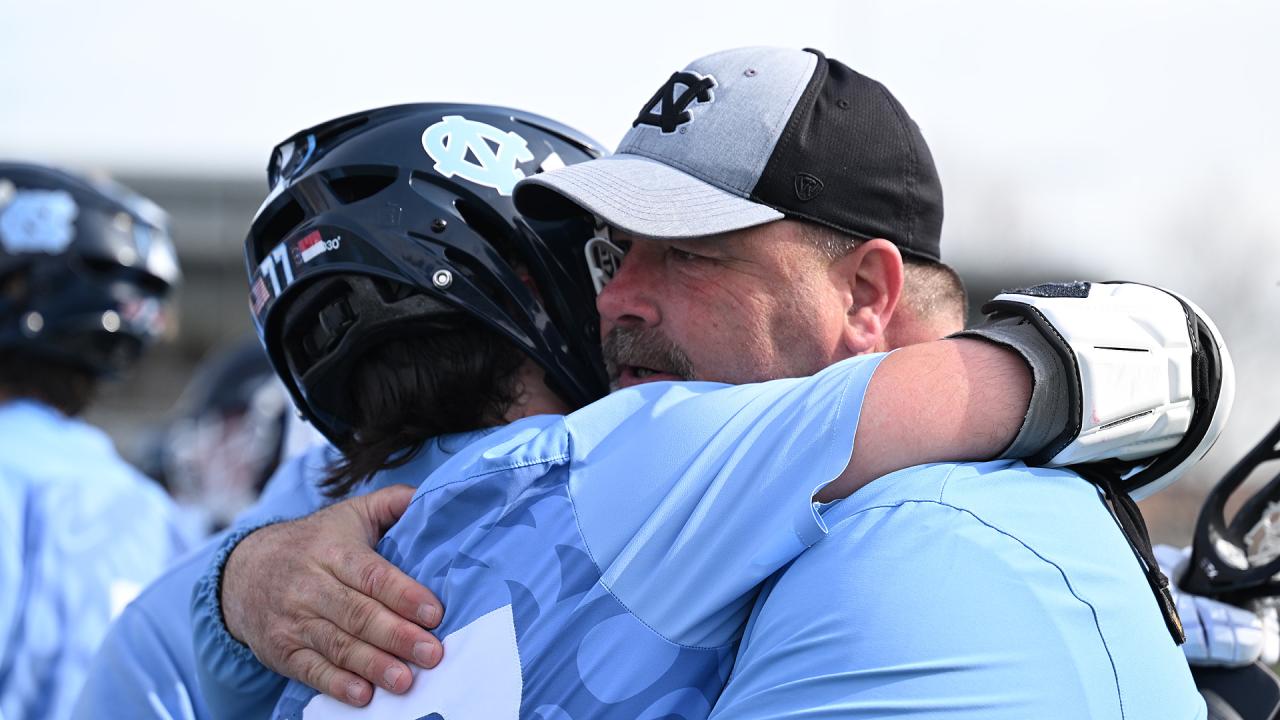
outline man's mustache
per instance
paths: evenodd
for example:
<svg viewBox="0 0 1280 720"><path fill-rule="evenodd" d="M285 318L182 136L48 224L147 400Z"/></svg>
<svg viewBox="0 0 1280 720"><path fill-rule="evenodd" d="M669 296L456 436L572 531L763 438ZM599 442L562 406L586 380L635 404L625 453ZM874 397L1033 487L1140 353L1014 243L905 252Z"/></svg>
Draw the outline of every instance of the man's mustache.
<svg viewBox="0 0 1280 720"><path fill-rule="evenodd" d="M672 374L683 379L694 379L694 366L686 353L664 335L654 329L618 326L612 329L602 342L602 350L611 383L618 380L623 366L634 366Z"/></svg>

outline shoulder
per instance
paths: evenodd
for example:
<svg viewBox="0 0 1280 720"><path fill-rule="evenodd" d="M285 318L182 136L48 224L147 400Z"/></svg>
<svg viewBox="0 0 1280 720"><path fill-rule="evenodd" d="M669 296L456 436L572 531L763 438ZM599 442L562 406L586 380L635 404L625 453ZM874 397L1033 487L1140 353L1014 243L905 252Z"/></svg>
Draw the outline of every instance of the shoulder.
<svg viewBox="0 0 1280 720"><path fill-rule="evenodd" d="M893 511L897 513L959 518L967 516L996 530L1022 537L1051 536L1064 526L1078 527L1071 523L1084 522L1104 528L1114 524L1095 487L1075 473L1065 469L1029 467L1019 461L1001 460L981 463L939 463L908 468L877 479L844 500L833 504L824 510L824 519L832 527L868 513Z"/></svg>
<svg viewBox="0 0 1280 720"><path fill-rule="evenodd" d="M478 436L476 440L456 451L438 470L461 466L469 468L471 477L523 467L561 461L567 457L569 441L564 416L556 415L539 415L518 420L483 436ZM446 476L450 474L436 472Z"/></svg>
<svg viewBox="0 0 1280 720"><path fill-rule="evenodd" d="M875 628L874 635L893 642L881 648L893 659L987 656L998 662L980 665L978 677L1017 676L1017 666L1037 667L1040 674L1074 686L1076 700L1097 707L1138 702L1161 704L1160 692L1183 701L1191 684L1180 652L1170 639L1136 559L1093 486L1069 471L1025 467L1019 462L925 465L881 478L849 498L856 501L827 511L830 534L795 561L774 586L764 606L780 646L809 631L817 636L852 622ZM821 586L821 596L848 599L840 604L816 604L805 597Z"/></svg>
<svg viewBox="0 0 1280 720"><path fill-rule="evenodd" d="M1126 588L1143 595L1145 586L1127 543L1094 486L1072 472L1058 469L1031 468L1013 460L984 463L935 464L908 469L882 477L823 514L831 532L821 543L834 557L850 552L855 544L867 557L890 558L911 566L907 571L1003 575L1061 585L1076 594L1104 593Z"/></svg>
<svg viewBox="0 0 1280 720"><path fill-rule="evenodd" d="M414 499L405 515L397 525L410 525L405 520L416 514L432 514L431 510L465 488L480 484L510 485L510 495L519 494L518 476L535 476L547 466L568 461L569 441L563 415L540 415L522 419L486 433L474 433L470 443L459 448L457 443L429 448L409 463L383 478L375 478L375 484L385 484L388 479L418 486Z"/></svg>

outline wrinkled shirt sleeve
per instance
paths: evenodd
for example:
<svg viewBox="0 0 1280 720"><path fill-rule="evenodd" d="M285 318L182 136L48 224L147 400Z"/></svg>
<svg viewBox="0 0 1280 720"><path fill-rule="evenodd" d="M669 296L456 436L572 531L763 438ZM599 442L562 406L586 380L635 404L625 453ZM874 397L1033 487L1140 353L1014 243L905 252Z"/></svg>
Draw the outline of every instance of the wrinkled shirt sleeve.
<svg viewBox="0 0 1280 720"><path fill-rule="evenodd" d="M316 482L335 453L331 446L321 445L296 458L281 468L265 490L259 503L239 517L235 526L227 531L207 558L202 572L191 591L189 629L200 692L214 718L268 717L288 679L264 667L248 647L230 635L223 620L219 596L222 570L228 557L241 540L255 530L275 522L305 516L329 502L317 489Z"/></svg>
<svg viewBox="0 0 1280 720"><path fill-rule="evenodd" d="M270 522L242 528L232 532L223 539L206 571L196 583L191 601L193 643L198 681L206 703L215 717L241 718L268 717L287 682L286 678L266 668L248 647L230 635L223 620L219 598L222 571L230 554L244 537Z"/></svg>
<svg viewBox="0 0 1280 720"><path fill-rule="evenodd" d="M191 588L219 545L219 537L189 554L144 591L115 621L99 649L72 716L73 720L90 720L107 716L162 720L203 720L211 716L204 704L195 679L189 627L190 621L187 603Z"/></svg>

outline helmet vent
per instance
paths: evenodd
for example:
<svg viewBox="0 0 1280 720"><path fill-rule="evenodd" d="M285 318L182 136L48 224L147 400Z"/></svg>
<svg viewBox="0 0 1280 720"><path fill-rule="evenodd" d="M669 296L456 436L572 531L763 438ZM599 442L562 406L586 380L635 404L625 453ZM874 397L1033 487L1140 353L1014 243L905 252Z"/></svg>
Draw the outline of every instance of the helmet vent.
<svg viewBox="0 0 1280 720"><path fill-rule="evenodd" d="M282 239L304 220L304 214L300 205L294 200L290 198L273 212L261 226L261 230L253 232L257 243L255 261L261 261L271 249L271 246L261 246L262 241L277 242Z"/></svg>
<svg viewBox="0 0 1280 720"><path fill-rule="evenodd" d="M509 220L495 213L488 204L475 204L459 199L454 202L455 209L470 229L483 238L496 250L504 261L513 264L521 261L512 239L513 229Z"/></svg>
<svg viewBox="0 0 1280 720"><path fill-rule="evenodd" d="M331 191L344 205L360 201L377 194L395 182L397 175L397 169L393 167L366 166L355 169L344 168L341 177L335 174L325 178Z"/></svg>

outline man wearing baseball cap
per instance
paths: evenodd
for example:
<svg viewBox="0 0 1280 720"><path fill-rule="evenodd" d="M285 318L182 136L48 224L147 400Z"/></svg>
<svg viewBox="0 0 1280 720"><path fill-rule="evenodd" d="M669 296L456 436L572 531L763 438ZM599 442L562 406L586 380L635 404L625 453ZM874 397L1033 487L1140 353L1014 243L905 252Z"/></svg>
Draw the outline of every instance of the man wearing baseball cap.
<svg viewBox="0 0 1280 720"><path fill-rule="evenodd" d="M515 196L520 211L533 218L550 218L586 209L598 217L627 255L599 298L606 354L615 387L674 378L741 383L814 372L847 354L880 351L930 337L955 319L939 320L935 304L955 276L940 263L941 189L931 156L917 126L884 86L815 51L746 47L708 55L671 76L639 113L615 155L538 175L520 183ZM1120 529L1101 497L1136 514L1126 490L1141 498L1171 479L1133 482L1117 493L1114 479L1095 486L1073 473L1002 461L982 464L940 464L901 471L825 509L829 534L772 579L756 603L732 675L714 715L730 718L934 716L988 718L1203 717L1204 709L1174 638L1181 634L1142 539ZM1109 292L1103 285L1073 284L1028 289L1023 295L1079 298L1082 305ZM1015 346L1028 325L1015 321L983 337ZM1020 439L1061 435L1063 425L1024 428ZM1053 358L1028 356L1037 376L1052 371ZM754 343L730 342L746 330ZM833 314L840 331L828 334Z"/></svg>
<svg viewBox="0 0 1280 720"><path fill-rule="evenodd" d="M952 272L929 258L936 258L941 203L936 176L919 132L882 87L860 78L872 90L871 103L887 103L898 125L887 125L857 92L835 95L832 102L863 126L884 131L878 147L867 147L862 166L882 160L881 181L836 190L849 196L845 201L809 206L804 216L786 207L789 202L802 208L842 185L837 176L854 161L832 162L813 152L814 162L792 172L789 188L794 197L761 202L746 199L761 182L739 179L740 196L711 184L708 189L673 176L647 176L664 170L643 168L637 177L611 178L613 165L590 161L573 165L603 169L593 180L595 200L586 199L589 187L572 200L550 186L588 176L554 172L536 176L517 192L529 213L553 215L586 205L614 227L613 238L630 251L619 268L604 241L588 243L587 253L603 289L599 297L614 387L634 385L657 379L704 379L735 383L812 374L844 358L933 338L960 329L964 294ZM1044 544L1046 532L1073 539L1072 532L1101 536L1078 542L1078 558L1069 554L1061 562L1074 575L1084 572L1080 585L1096 585L1124 599L1110 616L1139 616L1137 631L1177 654L1131 551L1090 485L1068 471L1031 471L1008 462L983 465L944 465L897 475L894 480L908 483L902 497L946 498L954 507L974 506L974 486L1016 484L1020 492L1040 499L1040 506L1025 508L1026 542ZM816 118L825 84L813 80L815 70L828 64L816 54L782 50L754 49L712 55L666 84L645 108L624 145L620 163L635 159L636 138L649 131L677 138L706 118L686 109L723 100L733 87L722 70L704 67L703 63L732 65L729 75L745 79L773 78L777 59L803 59L791 80L796 86L778 95L788 97L788 112L768 114L767 102L743 112L711 139L720 145L710 153L691 147L691 157L703 157L707 167L738 163L763 178L777 153L778 137L789 133L791 143L806 147L808 130L788 130L797 113ZM1084 427L1095 428L1118 410L1097 404L1095 392L1116 391L1087 381L1074 400L1062 398L1062 411L1028 418L1007 454L1047 446L1056 448L1051 460L1059 464L1072 461L1058 440L1080 435L1081 424L1066 428L1068 416L1082 420ZM1083 310L1119 303L1173 302L1179 308L1174 316L1182 334L1199 316L1162 291L1130 285L1079 284L1030 288L1000 309L1046 303ZM831 620L840 631L817 639L866 656L884 641L878 627L891 627L886 620L868 626L856 614L867 611L852 594L825 590L855 570L838 563L828 571L839 578L808 583L804 592L833 604L850 604L850 609L814 614ZM1149 492L1168 482L1201 453L1216 412L1182 418L1188 442L1178 442L1179 452L1164 453L1118 490ZM1027 358L1038 376L1077 377L1060 364L1073 361L1046 351L1046 341L1029 339L1028 326L1012 311L1000 327L988 327L985 337L1011 346ZM831 682L811 698L763 699L750 709L725 704L719 711L730 717L765 711L781 715L820 708L849 712L860 708L818 700L839 691ZM697 600L698 593L681 593L645 574L646 593L676 607ZM772 135L756 132L772 148L744 161L752 148L735 141L736 128L773 128ZM842 660L820 642L812 642L813 662L791 663L806 673L825 662L838 674ZM897 541L905 547L897 555L919 549L916 536L897 529L894 533L870 534L866 547ZM705 639L663 631L661 623L648 625L674 647L705 648ZM857 590L879 594L884 605L907 604L891 584L863 585ZM689 525L681 532L681 548L723 564L713 549L688 541ZM614 712L625 717L635 697L610 691L596 698L617 703ZM902 522L939 526L943 537L955 528L923 511ZM731 654L741 626L718 625L714 632ZM757 619L772 606L788 613L780 580L777 594L753 613ZM637 474L623 485L646 487L648 468L641 462L630 465ZM734 687L751 690L744 674L754 660L743 653ZM880 211L855 212L859 195L876 195ZM684 175L703 174L675 155L658 164L681 168ZM989 571L974 582L1010 582L1008 571ZM849 502L825 508L828 528L844 507L859 507ZM1091 446L1119 449L1105 433L1090 437ZM1172 671L1174 689L1188 677L1180 659ZM1197 383L1196 408L1216 408ZM1042 396L1057 391L1037 381L1034 392L1042 394L1036 405L1053 405ZM1151 424L1149 440L1169 436L1170 427ZM630 677L625 664L609 663L603 672ZM1180 707L1200 704L1171 691L1170 702ZM725 591L723 584L706 578L706 596ZM831 544L845 544L850 523L840 526ZM905 272L902 246L910 244L918 241L919 256L907 255ZM663 703L689 702L690 713L700 698L664 697ZM1076 718L1083 712L1078 704L1054 708ZM997 551L977 545L972 553L1002 559ZM1062 331L1070 337L1080 327L1068 317ZM1097 327L1114 332L1102 314L1092 316ZM1167 652L1153 663L1156 672L1166 672ZM767 644L753 632L746 641L761 650ZM1206 353L1216 352L1221 339L1208 336ZM777 560L761 556L750 564L758 568ZM880 492L884 483L875 483L856 494ZM985 683L978 666L966 680ZM923 562L924 572L936 573L938 561ZM910 154L910 172L894 170ZM1008 505L1002 503L990 515L1000 520ZM1000 697L985 709L1009 707ZM634 644L628 662L644 656ZM745 612L752 595L744 595L739 606ZM1188 363L1201 352L1185 348ZM833 63L845 77L861 77ZM990 438L991 428L975 428L975 432ZM819 166L825 161L838 171L835 175ZM1131 327L1115 335L1132 340ZM957 489L939 489L942 478ZM957 697L959 710L967 708L964 697ZM931 229L919 219L933 217ZM867 227L853 235L846 228ZM650 542L645 552L659 554ZM722 526L718 542L726 541ZM921 437L924 446L935 438ZM594 205L609 205L608 213Z"/></svg>

